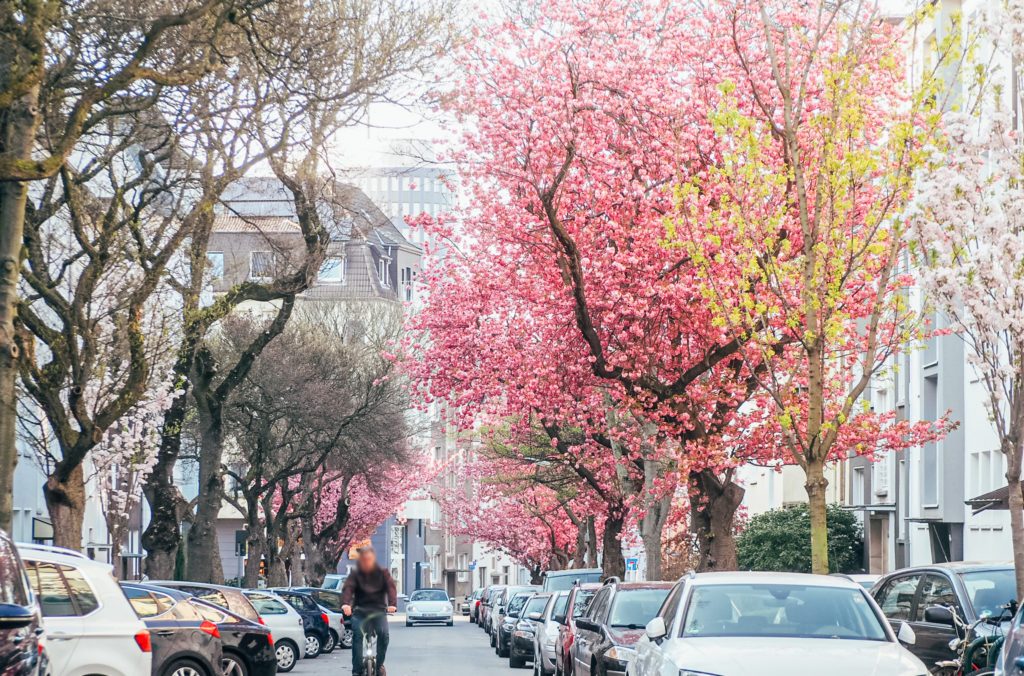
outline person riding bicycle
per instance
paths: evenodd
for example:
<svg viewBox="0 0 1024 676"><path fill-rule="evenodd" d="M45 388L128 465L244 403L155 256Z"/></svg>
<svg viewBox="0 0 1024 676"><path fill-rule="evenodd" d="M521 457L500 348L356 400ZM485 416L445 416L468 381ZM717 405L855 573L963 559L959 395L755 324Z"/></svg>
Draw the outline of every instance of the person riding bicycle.
<svg viewBox="0 0 1024 676"><path fill-rule="evenodd" d="M371 546L360 548L356 568L347 576L342 589L342 610L345 615L352 617L353 639L352 648L353 676L387 676L383 666L389 641L387 613L395 613L397 603L397 591L395 583L389 572L377 565L375 551ZM378 674L363 674L363 637L366 630L375 631L377 638L377 654Z"/></svg>

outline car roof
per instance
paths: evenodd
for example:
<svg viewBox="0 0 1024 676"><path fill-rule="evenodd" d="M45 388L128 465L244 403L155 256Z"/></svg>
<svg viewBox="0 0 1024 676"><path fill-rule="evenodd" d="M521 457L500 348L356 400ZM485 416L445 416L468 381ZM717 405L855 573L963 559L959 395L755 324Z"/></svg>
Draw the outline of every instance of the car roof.
<svg viewBox="0 0 1024 676"><path fill-rule="evenodd" d="M126 587L139 589L147 591L153 591L163 593L177 600L185 600L193 598L193 594L169 587L164 587L159 585L139 582L121 582L122 587Z"/></svg>
<svg viewBox="0 0 1024 676"><path fill-rule="evenodd" d="M845 588L863 590L859 584L845 577L799 573L751 571L723 571L699 573L685 579L691 584L698 585L737 584L766 584L770 583Z"/></svg>
<svg viewBox="0 0 1024 676"><path fill-rule="evenodd" d="M37 545L29 543L16 543L20 558L32 561L42 561L50 563L60 563L75 567L99 569L113 569L110 564L90 559L83 554L73 550L43 545Z"/></svg>
<svg viewBox="0 0 1024 676"><path fill-rule="evenodd" d="M968 561L959 561L957 562L949 562L929 564L904 568L888 574L887 577L898 573L904 573L940 569L958 573L992 571L1007 570L1013 570L1014 566L1012 562L990 562Z"/></svg>
<svg viewBox="0 0 1024 676"><path fill-rule="evenodd" d="M204 583L187 581L167 580L146 580L137 584L142 584L177 589L184 586L222 591L242 592L241 588L225 585L221 585L210 583Z"/></svg>
<svg viewBox="0 0 1024 676"><path fill-rule="evenodd" d="M675 584L671 582L652 581L650 582L627 582L617 583L616 586L619 590L656 589L669 589Z"/></svg>
<svg viewBox="0 0 1024 676"><path fill-rule="evenodd" d="M558 577L585 574L599 574L604 571L600 568L590 568L586 569L569 569L546 571L543 574L548 577Z"/></svg>

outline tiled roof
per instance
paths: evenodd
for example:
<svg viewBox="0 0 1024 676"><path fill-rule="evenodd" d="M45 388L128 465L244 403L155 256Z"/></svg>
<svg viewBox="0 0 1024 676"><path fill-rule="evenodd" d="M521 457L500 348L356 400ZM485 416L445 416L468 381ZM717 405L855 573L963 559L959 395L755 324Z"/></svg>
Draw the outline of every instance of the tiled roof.
<svg viewBox="0 0 1024 676"><path fill-rule="evenodd" d="M297 233L301 232L299 225L291 219L274 216L241 216L226 214L218 214L214 217L213 232L242 233Z"/></svg>

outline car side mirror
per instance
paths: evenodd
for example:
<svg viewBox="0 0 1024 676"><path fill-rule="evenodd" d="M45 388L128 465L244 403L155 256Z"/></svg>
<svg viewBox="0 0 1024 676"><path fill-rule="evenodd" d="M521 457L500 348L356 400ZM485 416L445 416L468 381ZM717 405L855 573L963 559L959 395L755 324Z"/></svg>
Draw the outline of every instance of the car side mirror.
<svg viewBox="0 0 1024 676"><path fill-rule="evenodd" d="M600 626L589 619L582 617L576 620L576 628L597 633L600 632Z"/></svg>
<svg viewBox="0 0 1024 676"><path fill-rule="evenodd" d="M945 625L950 626L954 626L953 614L950 608L936 605L926 608L924 612L924 621L928 623Z"/></svg>
<svg viewBox="0 0 1024 676"><path fill-rule="evenodd" d="M1014 666L1019 670L1024 671L1024 657L1017 657L1014 661Z"/></svg>
<svg viewBox="0 0 1024 676"><path fill-rule="evenodd" d="M562 625L566 625L567 621L567 616L563 614L554 615L553 619L557 624Z"/></svg>
<svg viewBox="0 0 1024 676"><path fill-rule="evenodd" d="M667 631L663 617L657 616L650 620L645 627L645 633L650 640L656 643L660 642L666 635Z"/></svg>
<svg viewBox="0 0 1024 676"><path fill-rule="evenodd" d="M915 645L916 641L916 635L911 626L904 621L901 625L897 635L898 640L905 645Z"/></svg>
<svg viewBox="0 0 1024 676"><path fill-rule="evenodd" d="M541 621L543 616L541 612L533 612L528 614L527 619L534 621Z"/></svg>
<svg viewBox="0 0 1024 676"><path fill-rule="evenodd" d="M14 604L0 604L0 629L16 629L25 627L32 623L35 618L35 612L30 608Z"/></svg>

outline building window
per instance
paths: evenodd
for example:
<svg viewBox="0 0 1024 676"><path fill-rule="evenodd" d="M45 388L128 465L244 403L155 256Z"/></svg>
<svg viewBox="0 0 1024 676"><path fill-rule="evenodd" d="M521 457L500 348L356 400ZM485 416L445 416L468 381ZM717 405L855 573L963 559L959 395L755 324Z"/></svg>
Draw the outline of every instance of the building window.
<svg viewBox="0 0 1024 676"><path fill-rule="evenodd" d="M250 278L260 280L272 279L274 275L275 261L274 253L270 251L252 251L250 255Z"/></svg>
<svg viewBox="0 0 1024 676"><path fill-rule="evenodd" d="M211 280L218 280L223 278L224 272L224 254L221 252L208 252L207 255L208 268Z"/></svg>
<svg viewBox="0 0 1024 676"><path fill-rule="evenodd" d="M388 274L389 262L387 258L381 257L378 262L379 281L385 287L389 286L389 276Z"/></svg>
<svg viewBox="0 0 1024 676"><path fill-rule="evenodd" d="M342 284L345 280L345 261L343 257L335 256L330 256L325 259L320 268L318 276L320 282Z"/></svg>
<svg viewBox="0 0 1024 676"><path fill-rule="evenodd" d="M875 495L880 497L887 496L889 492L890 460L888 453L881 453L872 466L873 476L872 485Z"/></svg>
<svg viewBox="0 0 1024 676"><path fill-rule="evenodd" d="M866 504L866 487L864 467L854 467L852 475L852 483L851 490L852 504L856 506Z"/></svg>
<svg viewBox="0 0 1024 676"><path fill-rule="evenodd" d="M406 301L412 301L413 297L413 290L412 286L413 280L413 275L411 267L405 267L401 269L401 288Z"/></svg>

